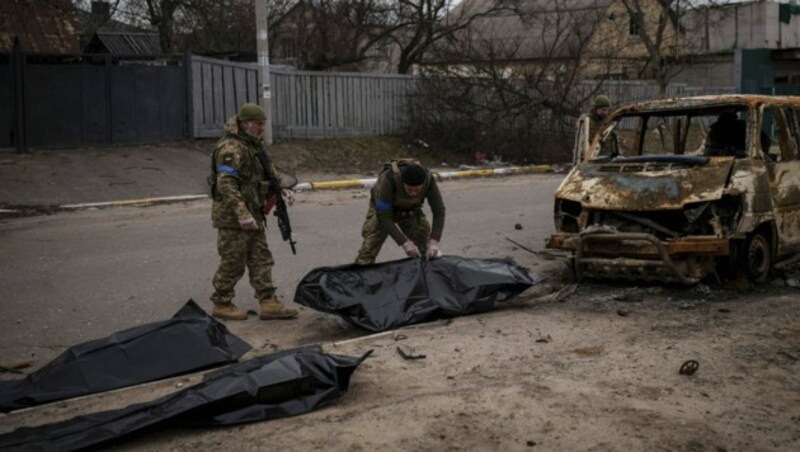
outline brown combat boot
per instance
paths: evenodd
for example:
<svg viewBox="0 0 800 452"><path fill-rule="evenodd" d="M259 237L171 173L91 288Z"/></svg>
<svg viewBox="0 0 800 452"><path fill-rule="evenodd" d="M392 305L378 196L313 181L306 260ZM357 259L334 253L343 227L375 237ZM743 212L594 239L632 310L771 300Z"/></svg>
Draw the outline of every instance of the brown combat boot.
<svg viewBox="0 0 800 452"><path fill-rule="evenodd" d="M226 304L214 304L212 315L213 317L226 320L245 320L249 317L246 311L238 308L232 303L228 303Z"/></svg>
<svg viewBox="0 0 800 452"><path fill-rule="evenodd" d="M286 307L275 297L266 299L260 301L260 307L261 309L259 317L261 320L282 319L291 319L296 318L298 314L297 310Z"/></svg>

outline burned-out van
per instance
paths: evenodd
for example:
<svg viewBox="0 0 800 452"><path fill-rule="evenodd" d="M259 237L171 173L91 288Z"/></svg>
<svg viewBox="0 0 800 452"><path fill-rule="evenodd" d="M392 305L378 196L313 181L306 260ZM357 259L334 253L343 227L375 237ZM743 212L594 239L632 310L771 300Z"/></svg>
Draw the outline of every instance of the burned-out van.
<svg viewBox="0 0 800 452"><path fill-rule="evenodd" d="M555 233L548 239L547 247L574 252L574 269L579 278L585 276L694 283L724 267L743 272L754 281L765 282L772 267L797 260L800 246L800 97L725 95L651 101L625 106L612 113L593 137L586 136L587 127L578 131L576 149L576 164L555 193Z"/></svg>

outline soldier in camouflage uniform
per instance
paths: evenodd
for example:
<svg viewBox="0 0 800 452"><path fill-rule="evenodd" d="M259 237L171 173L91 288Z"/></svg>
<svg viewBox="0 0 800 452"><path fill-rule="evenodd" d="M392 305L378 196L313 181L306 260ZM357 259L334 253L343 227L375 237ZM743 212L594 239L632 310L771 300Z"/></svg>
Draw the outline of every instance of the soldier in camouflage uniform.
<svg viewBox="0 0 800 452"><path fill-rule="evenodd" d="M419 257L424 254L427 258L436 258L439 252L438 246L443 230L445 215L445 208L436 181L427 170L414 161L408 160L395 160L385 165L372 189L368 212L362 230L363 241L355 263L365 265L374 263L387 236L391 236L409 257ZM422 210L422 204L427 199L433 214L433 228L428 222Z"/></svg>
<svg viewBox="0 0 800 452"><path fill-rule="evenodd" d="M262 163L257 157L257 153L263 149L262 135L266 126L266 116L264 110L256 104L244 104L238 114L228 120L223 138L216 145L212 158L212 193L213 197L212 216L213 226L218 229L217 245L220 263L212 282L215 289L211 299L214 305L212 316L229 320L245 320L248 313L232 304L235 285L248 269L250 282L260 303L260 319L289 319L297 316L297 310L287 308L277 299L271 273L274 262L266 241L265 228L265 209L270 198L281 194L271 193ZM293 192L289 189L282 189L289 205L293 204ZM270 163L269 173L278 177L275 167Z"/></svg>
<svg viewBox="0 0 800 452"><path fill-rule="evenodd" d="M611 106L611 101L607 95L601 94L596 96L592 103L591 110L588 115L590 123L589 128L589 140L592 140L603 122L610 112ZM616 131L612 131L609 137L601 143L601 150L600 155L605 155L612 156L619 155L619 141Z"/></svg>

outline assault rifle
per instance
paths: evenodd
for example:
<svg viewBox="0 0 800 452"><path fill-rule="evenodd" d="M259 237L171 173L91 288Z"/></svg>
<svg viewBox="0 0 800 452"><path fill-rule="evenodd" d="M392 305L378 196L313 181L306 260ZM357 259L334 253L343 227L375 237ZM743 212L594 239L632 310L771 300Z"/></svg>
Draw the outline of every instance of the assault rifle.
<svg viewBox="0 0 800 452"><path fill-rule="evenodd" d="M288 241L290 245L293 254L296 255L296 243L292 238L292 230L290 220L288 213L287 206L282 194L282 188L276 176L270 170L269 158L263 149L256 154L261 163L268 181L271 192L275 195L277 200L274 214L277 219L277 224L282 236L283 241Z"/></svg>

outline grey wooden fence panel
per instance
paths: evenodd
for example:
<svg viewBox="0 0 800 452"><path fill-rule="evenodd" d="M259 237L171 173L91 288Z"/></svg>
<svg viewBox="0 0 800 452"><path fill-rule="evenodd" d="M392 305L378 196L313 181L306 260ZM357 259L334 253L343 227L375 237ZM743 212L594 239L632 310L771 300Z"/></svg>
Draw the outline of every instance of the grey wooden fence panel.
<svg viewBox="0 0 800 452"><path fill-rule="evenodd" d="M280 68L271 68L273 137L278 138L319 138L361 135L382 135L400 133L408 124L408 95L413 93L418 79L412 76L353 73L336 73L288 70ZM238 63L193 56L194 134L199 137L215 137L220 135L225 121L243 102L258 102L257 66L250 63ZM658 88L655 84L636 81L606 81L599 90L611 96L614 105L658 98ZM733 88L708 89L688 87L684 85L669 85L667 97L706 94L717 94L735 92ZM597 82L588 81L576 84L569 94L570 100L590 103L593 93L597 92ZM547 123L548 112L541 112L542 125Z"/></svg>
<svg viewBox="0 0 800 452"><path fill-rule="evenodd" d="M281 69L272 69L271 76L275 97L272 105L273 117L273 135L277 138L318 138L360 135L377 135L399 133L406 122L405 117L406 99L403 97L408 87L417 82L413 76L349 73L327 73L304 71L289 71Z"/></svg>
<svg viewBox="0 0 800 452"><path fill-rule="evenodd" d="M227 118L230 113L237 110L234 80L233 68L229 67L221 67L221 81L223 88L222 95L223 113L223 117Z"/></svg>
<svg viewBox="0 0 800 452"><path fill-rule="evenodd" d="M255 64L249 63L240 63L197 56L192 56L193 104L194 112L192 116L194 123L193 133L195 137L219 137L223 130L225 121L236 112L241 104L248 102L258 102L257 93L257 68Z"/></svg>

